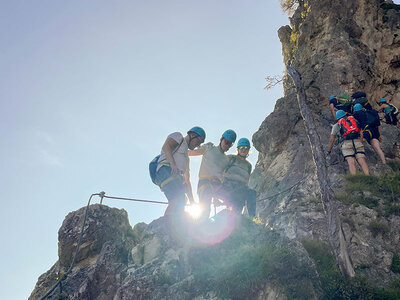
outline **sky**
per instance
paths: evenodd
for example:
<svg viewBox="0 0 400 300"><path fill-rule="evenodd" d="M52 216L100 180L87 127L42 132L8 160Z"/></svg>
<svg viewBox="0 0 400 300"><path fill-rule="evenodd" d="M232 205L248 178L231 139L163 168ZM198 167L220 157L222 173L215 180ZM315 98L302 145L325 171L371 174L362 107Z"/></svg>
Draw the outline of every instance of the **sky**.
<svg viewBox="0 0 400 300"><path fill-rule="evenodd" d="M277 31L279 27L288 24L288 19L279 6L279 1L255 0L250 2L237 0L201 1L186 0L152 1L125 0L117 1L43 1L0 0L0 105L1 111L0 144L0 196L2 207L0 214L1 248L0 291L2 299L26 299L32 291L39 276L50 268L57 260L57 233L66 215L86 205L90 194L102 191L111 196L166 201L165 197L149 178L148 163L158 154L167 135L176 131L184 133L193 126L202 126L208 135L206 140L217 144L223 130L234 129L240 137L251 138L283 93L281 85L269 90L264 90L266 75L282 75L284 68ZM131 225L141 222L149 223L163 215L166 206L161 205L104 200L106 205L125 209L128 213ZM191 179L195 192L200 158L191 158ZM257 152L254 148L249 158L254 167L257 160Z"/></svg>

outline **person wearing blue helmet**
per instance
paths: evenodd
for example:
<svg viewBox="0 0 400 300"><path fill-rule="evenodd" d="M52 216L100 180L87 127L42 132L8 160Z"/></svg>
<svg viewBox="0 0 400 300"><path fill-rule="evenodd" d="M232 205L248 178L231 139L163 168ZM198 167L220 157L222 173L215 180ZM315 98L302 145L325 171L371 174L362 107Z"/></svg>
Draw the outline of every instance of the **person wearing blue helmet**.
<svg viewBox="0 0 400 300"><path fill-rule="evenodd" d="M385 121L387 124L400 126L399 114L399 110L392 104L387 101L386 98L381 98L378 103L379 106L378 109L379 112L383 112L385 115Z"/></svg>
<svg viewBox="0 0 400 300"><path fill-rule="evenodd" d="M237 144L237 155L228 155L229 163L228 167L225 170L223 176L223 189L228 195L226 199L235 211L240 213L245 205L250 216L255 217L256 211L256 192L248 187L249 180L252 169L252 165L246 158L248 157L250 149L250 141L246 138L240 138Z"/></svg>
<svg viewBox="0 0 400 300"><path fill-rule="evenodd" d="M183 216L186 199L185 194L188 196L190 202L193 202L193 196L189 173L189 163L188 150L193 150L199 146L204 142L206 135L204 130L200 127L197 126L190 129L185 137L179 132L175 132L169 135L163 144L160 156L158 157L156 171L154 181L164 193L168 201L168 206L165 212L165 216L174 216L178 215Z"/></svg>
<svg viewBox="0 0 400 300"><path fill-rule="evenodd" d="M202 155L202 159L199 172L199 177L198 190L199 200L203 210L202 216L200 218L200 222L208 219L211 209L211 203L213 199L223 198L221 187L222 185L223 172L226 168L229 162L227 157L225 154L232 146L236 139L236 132L230 129L224 132L221 137L218 146L216 146L210 142L203 145L195 150L191 150L188 152L189 156L195 156Z"/></svg>
<svg viewBox="0 0 400 300"><path fill-rule="evenodd" d="M380 125L381 125L379 116L377 111L372 109L370 110L365 110L361 104L355 104L353 108L353 116L358 122L362 131L363 135L365 139L371 146L376 153L377 153L383 164L386 164L385 156L381 148L380 144L382 140L380 132Z"/></svg>
<svg viewBox="0 0 400 300"><path fill-rule="evenodd" d="M328 155L331 151L335 140L337 137L339 140L340 148L343 155L348 164L349 169L350 173L354 175L357 171L356 163L356 159L365 175L369 175L369 169L365 159L364 147L362 143L363 138L362 133L356 120L353 116L348 116L344 110L338 110L335 115L337 120L337 123L333 125L330 137L328 148Z"/></svg>

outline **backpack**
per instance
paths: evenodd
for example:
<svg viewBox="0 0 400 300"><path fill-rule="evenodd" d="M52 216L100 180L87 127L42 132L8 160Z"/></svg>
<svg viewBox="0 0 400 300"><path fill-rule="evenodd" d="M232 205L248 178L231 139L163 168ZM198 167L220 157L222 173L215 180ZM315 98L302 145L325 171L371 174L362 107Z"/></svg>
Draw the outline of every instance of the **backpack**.
<svg viewBox="0 0 400 300"><path fill-rule="evenodd" d="M353 101L353 105L357 104L358 103L362 105L362 106L368 110L371 110L372 108L372 107L369 103L364 92L357 92L352 95Z"/></svg>
<svg viewBox="0 0 400 300"><path fill-rule="evenodd" d="M340 133L341 135L344 140L350 140L358 138L360 135L360 130L357 125L355 118L352 116L347 116L349 117L344 117L339 120L338 123L340 127Z"/></svg>
<svg viewBox="0 0 400 300"><path fill-rule="evenodd" d="M346 94L342 93L343 94L339 94L336 98L340 104L340 105L344 106L348 106L352 104L352 101L350 97Z"/></svg>
<svg viewBox="0 0 400 300"><path fill-rule="evenodd" d="M367 98L363 97L359 97L361 98L357 98L353 99L353 103L354 105L358 103L362 105L364 108L368 103L368 102Z"/></svg>
<svg viewBox="0 0 400 300"><path fill-rule="evenodd" d="M369 110L365 111L367 119L367 123L368 127L376 127L380 126L380 118L378 112L375 110Z"/></svg>
<svg viewBox="0 0 400 300"><path fill-rule="evenodd" d="M157 185L157 184L155 181L155 179L157 171L158 161L161 155L162 154L158 155L149 163L149 169L150 177L153 183ZM183 142L184 138L183 138L181 142L179 144L174 150L172 153L173 154L177 151Z"/></svg>
<svg viewBox="0 0 400 300"><path fill-rule="evenodd" d="M352 101L350 97L346 94L343 93L339 95L336 98L339 104L337 108L346 108L351 106L352 105Z"/></svg>
<svg viewBox="0 0 400 300"><path fill-rule="evenodd" d="M366 93L362 92L355 92L352 96L353 99L362 98L362 97L366 98Z"/></svg>
<svg viewBox="0 0 400 300"><path fill-rule="evenodd" d="M149 171L151 179L154 184L156 184L155 180L156 172L158 164L158 161L160 157L160 155L157 155L149 164Z"/></svg>
<svg viewBox="0 0 400 300"><path fill-rule="evenodd" d="M388 104L390 108L390 112L388 112L394 115L398 114L399 112L399 111L396 106L395 106L392 104Z"/></svg>

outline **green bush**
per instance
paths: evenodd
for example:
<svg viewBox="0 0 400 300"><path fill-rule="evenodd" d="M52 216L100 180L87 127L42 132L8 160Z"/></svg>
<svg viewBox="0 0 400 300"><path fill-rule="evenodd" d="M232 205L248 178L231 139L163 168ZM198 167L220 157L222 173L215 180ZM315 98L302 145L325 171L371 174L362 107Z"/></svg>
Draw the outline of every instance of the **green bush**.
<svg viewBox="0 0 400 300"><path fill-rule="evenodd" d="M381 3L381 8L385 9L386 10L391 9L395 9L396 11L400 11L400 5L395 4L391 3L383 3L382 5Z"/></svg>
<svg viewBox="0 0 400 300"><path fill-rule="evenodd" d="M396 273L400 273L400 258L398 254L396 253L395 252L392 259L391 270Z"/></svg>
<svg viewBox="0 0 400 300"><path fill-rule="evenodd" d="M386 235L388 234L390 230L389 227L385 224L374 221L372 221L369 225L368 227L369 229L372 233L374 237L378 235L379 234Z"/></svg>
<svg viewBox="0 0 400 300"><path fill-rule="evenodd" d="M379 289L371 285L364 277L357 275L353 278L342 276L338 268L327 244L320 240L313 240L303 239L302 243L305 248L315 263L319 276L320 283L323 290L323 296L320 298L325 300L332 299L376 299L380 300L389 299L400 299L400 280L395 281L386 289ZM362 266L360 270L368 268L368 266Z"/></svg>
<svg viewBox="0 0 400 300"><path fill-rule="evenodd" d="M257 237L248 235L242 227L234 231L229 238L218 244L198 249L192 249L189 258L195 280L206 290L215 290L218 297L225 299L246 299L257 293L267 282L271 282L275 286L281 286L289 298L304 299L312 298L312 287L310 278L314 277L311 267L301 262L299 257L289 245L282 242L282 238L272 231L265 232L265 227L254 224L250 227L259 226L264 234ZM244 229L248 225L244 224Z"/></svg>
<svg viewBox="0 0 400 300"><path fill-rule="evenodd" d="M367 176L359 174L355 175L345 175L346 182L345 193L338 195L337 199L348 205L363 205L371 209L376 209L381 215L388 216L392 214L400 215L400 207L399 203L400 197L400 162L394 161L390 163L393 170L384 174L381 176ZM364 196L367 191L371 195Z"/></svg>

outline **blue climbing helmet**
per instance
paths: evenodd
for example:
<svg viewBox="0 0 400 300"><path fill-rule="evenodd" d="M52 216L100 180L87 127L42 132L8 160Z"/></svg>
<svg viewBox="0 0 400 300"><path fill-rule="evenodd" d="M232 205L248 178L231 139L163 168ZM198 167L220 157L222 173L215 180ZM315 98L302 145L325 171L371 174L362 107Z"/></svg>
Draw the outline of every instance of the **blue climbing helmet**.
<svg viewBox="0 0 400 300"><path fill-rule="evenodd" d="M336 119L338 120L342 118L346 115L345 111L341 110L338 110L336 113Z"/></svg>
<svg viewBox="0 0 400 300"><path fill-rule="evenodd" d="M230 129L228 130L226 130L222 135L222 137L229 141L233 143L235 142L237 136L235 132L236 131L234 131Z"/></svg>
<svg viewBox="0 0 400 300"><path fill-rule="evenodd" d="M335 98L335 95L330 95L329 100L331 100Z"/></svg>
<svg viewBox="0 0 400 300"><path fill-rule="evenodd" d="M239 140L237 144L237 147L244 146L248 146L249 148L251 147L250 142L247 138L243 138L239 139Z"/></svg>
<svg viewBox="0 0 400 300"><path fill-rule="evenodd" d="M362 111L363 107L360 103L358 103L354 105L353 110L354 112L361 111Z"/></svg>
<svg viewBox="0 0 400 300"><path fill-rule="evenodd" d="M387 102L385 98L381 98L379 101L379 103L387 103Z"/></svg>
<svg viewBox="0 0 400 300"><path fill-rule="evenodd" d="M206 134L203 128L196 126L192 128L186 133L190 134L188 133L195 133L202 137L204 142L206 135Z"/></svg>

